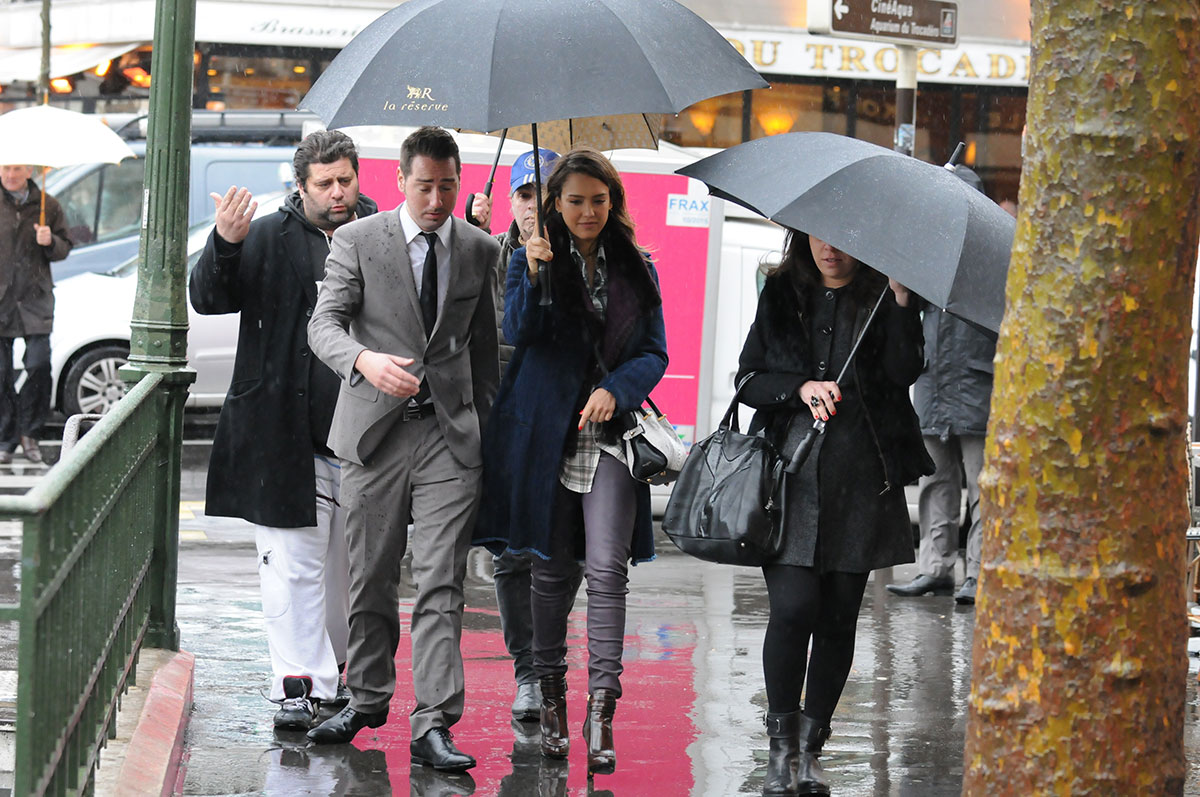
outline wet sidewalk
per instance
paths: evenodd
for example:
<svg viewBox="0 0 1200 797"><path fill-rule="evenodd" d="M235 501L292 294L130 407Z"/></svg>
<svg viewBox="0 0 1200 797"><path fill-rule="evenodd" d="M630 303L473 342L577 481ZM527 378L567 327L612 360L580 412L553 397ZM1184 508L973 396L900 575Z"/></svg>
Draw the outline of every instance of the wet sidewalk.
<svg viewBox="0 0 1200 797"><path fill-rule="evenodd" d="M179 616L183 647L196 655L195 707L189 731L185 795L387 795L689 795L724 796L761 794L767 743L762 723L765 703L759 655L766 616L765 592L758 570L708 565L677 553L664 538L659 560L632 569L622 697L616 717L618 768L613 776L598 776L589 793L582 742L577 737L566 765L541 760L536 728L511 721L512 667L503 647L486 552L474 551L470 559L464 641L468 704L465 718L454 729L456 743L480 762L467 776L443 776L409 763L407 714L412 706L407 633L397 656L399 681L388 724L376 732L363 730L352 746L310 747L302 734L273 732L270 705L263 697L269 671L251 536L234 521L197 519L181 523L194 541L184 543L180 565ZM838 795L959 795L973 612L948 598L898 599L883 591L886 570L869 583L860 621L854 668L836 716L824 760ZM571 622L569 691L571 724L576 737L586 698L583 633L585 597L582 593ZM411 610L411 592L402 592L402 614Z"/></svg>

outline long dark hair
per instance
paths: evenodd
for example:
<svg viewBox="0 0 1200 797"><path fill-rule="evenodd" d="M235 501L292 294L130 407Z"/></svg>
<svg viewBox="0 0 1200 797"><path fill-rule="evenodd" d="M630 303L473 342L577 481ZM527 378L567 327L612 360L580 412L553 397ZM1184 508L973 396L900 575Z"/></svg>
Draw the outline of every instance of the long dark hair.
<svg viewBox="0 0 1200 797"><path fill-rule="evenodd" d="M597 179L605 184L609 192L610 208L607 223L600 233L600 242L605 246L606 260L611 273L619 274L629 280L636 290L640 308L644 314L661 304L661 296L650 274L647 255L637 242L634 225L628 211L624 186L618 171L604 155L591 147L576 147L558 159L546 184L546 196L543 203L547 237L555 254L555 263L572 264L567 268L556 268L552 290L556 301L565 301L573 306L579 302L582 277L573 265L569 255L571 243L569 228L556 208L556 200L561 198L565 181L571 174L580 174Z"/></svg>
<svg viewBox="0 0 1200 797"><path fill-rule="evenodd" d="M781 277L803 293L823 286L822 275L813 257L809 234L790 228L785 238L784 251L780 264L766 273L769 278ZM849 285L850 295L859 306L872 307L888 282L886 277L860 260L859 267Z"/></svg>

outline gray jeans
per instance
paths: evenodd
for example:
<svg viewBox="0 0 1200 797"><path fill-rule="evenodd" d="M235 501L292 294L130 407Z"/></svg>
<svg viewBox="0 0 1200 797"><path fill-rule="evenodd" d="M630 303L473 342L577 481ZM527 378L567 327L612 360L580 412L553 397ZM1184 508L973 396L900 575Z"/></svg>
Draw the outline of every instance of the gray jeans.
<svg viewBox="0 0 1200 797"><path fill-rule="evenodd" d="M921 478L919 485L919 506L920 538L918 560L920 573L940 578L954 575L954 568L957 561L961 492L964 475L967 487L967 511L971 520L966 546L966 578L978 578L980 568L982 527L979 506L979 478L983 459L984 437L950 435L945 441L938 437L929 435L923 437L925 446L936 466L936 473Z"/></svg>
<svg viewBox="0 0 1200 797"><path fill-rule="evenodd" d="M578 583L575 540L581 524L584 532L584 573L587 579L588 689L607 688L620 695L629 559L636 512L635 483L625 466L609 454L601 454L591 493L578 494L559 486L555 504L551 556L550 560L534 559L532 570L533 650L535 670L539 676L567 673L566 656L567 622Z"/></svg>

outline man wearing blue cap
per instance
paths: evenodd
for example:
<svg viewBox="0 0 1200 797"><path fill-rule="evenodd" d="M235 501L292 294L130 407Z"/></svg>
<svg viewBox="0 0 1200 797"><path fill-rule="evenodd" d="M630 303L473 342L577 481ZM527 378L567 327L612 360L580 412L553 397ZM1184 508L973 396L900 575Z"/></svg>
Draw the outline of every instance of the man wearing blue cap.
<svg viewBox="0 0 1200 797"><path fill-rule="evenodd" d="M505 645L514 662L517 693L512 708L513 718L523 722L538 722L542 700L532 660L532 639L530 555L507 552L494 557L494 582ZM500 362L502 376L512 354L513 346L504 340L502 327L505 307L505 289L508 264L513 252L536 232L538 193L535 183L534 150L519 155L512 168L510 178L510 198L513 220L508 230L494 236L501 246L497 269L497 322L499 326ZM483 193L475 195L471 213L482 228L487 228L490 218L490 200ZM559 155L554 151L542 148L537 151L543 186ZM583 573L580 567L577 577L576 589Z"/></svg>

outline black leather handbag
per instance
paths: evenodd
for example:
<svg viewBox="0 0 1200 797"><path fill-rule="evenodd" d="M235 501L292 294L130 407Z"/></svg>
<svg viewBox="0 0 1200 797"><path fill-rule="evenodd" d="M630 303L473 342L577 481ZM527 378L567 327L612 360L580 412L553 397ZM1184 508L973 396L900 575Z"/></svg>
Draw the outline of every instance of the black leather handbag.
<svg viewBox="0 0 1200 797"><path fill-rule="evenodd" d="M704 440L693 445L672 490L662 525L665 532L679 549L702 560L726 564L759 566L779 555L783 544L783 464L774 447L762 433L751 435L740 433L737 412L741 390L752 374L743 379L717 430Z"/></svg>

